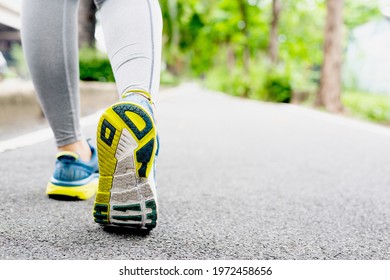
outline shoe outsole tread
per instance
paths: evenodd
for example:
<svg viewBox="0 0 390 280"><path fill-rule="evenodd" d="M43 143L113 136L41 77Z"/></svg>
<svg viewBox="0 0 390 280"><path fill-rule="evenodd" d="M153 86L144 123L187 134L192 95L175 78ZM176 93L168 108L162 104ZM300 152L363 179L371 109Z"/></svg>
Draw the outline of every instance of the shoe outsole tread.
<svg viewBox="0 0 390 280"><path fill-rule="evenodd" d="M157 144L157 131L152 116L143 108L136 103L128 102L119 102L107 109L103 114L99 122L97 132L97 144L100 174L98 192L95 199L93 214L96 222L104 226L115 226L144 229L150 230L156 226L157 216L157 198L156 194L153 169Z"/></svg>

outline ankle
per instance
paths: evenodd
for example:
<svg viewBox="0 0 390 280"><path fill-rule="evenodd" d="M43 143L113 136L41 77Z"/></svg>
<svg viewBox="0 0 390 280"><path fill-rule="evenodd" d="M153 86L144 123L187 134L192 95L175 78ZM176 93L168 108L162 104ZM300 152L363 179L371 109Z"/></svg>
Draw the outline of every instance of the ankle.
<svg viewBox="0 0 390 280"><path fill-rule="evenodd" d="M75 153L79 154L79 155L81 159L82 160L86 162L90 161L92 155L90 147L87 142L88 141L82 140L81 140L74 143L58 147L58 151L60 152L65 151L75 152Z"/></svg>
<svg viewBox="0 0 390 280"><path fill-rule="evenodd" d="M138 89L131 89L126 91L121 95L121 99L125 100L127 97L130 98L132 97L130 96L136 96L145 98L149 103L153 103L151 94L148 92L144 90Z"/></svg>

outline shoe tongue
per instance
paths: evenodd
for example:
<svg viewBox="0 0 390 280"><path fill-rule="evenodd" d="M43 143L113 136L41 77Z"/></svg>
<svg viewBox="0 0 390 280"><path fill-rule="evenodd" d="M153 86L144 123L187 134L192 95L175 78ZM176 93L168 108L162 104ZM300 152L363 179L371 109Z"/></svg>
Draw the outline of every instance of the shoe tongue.
<svg viewBox="0 0 390 280"><path fill-rule="evenodd" d="M79 155L77 153L68 151L63 151L65 152L59 152L57 155L57 159L61 161L66 161L73 162L78 160L79 159Z"/></svg>

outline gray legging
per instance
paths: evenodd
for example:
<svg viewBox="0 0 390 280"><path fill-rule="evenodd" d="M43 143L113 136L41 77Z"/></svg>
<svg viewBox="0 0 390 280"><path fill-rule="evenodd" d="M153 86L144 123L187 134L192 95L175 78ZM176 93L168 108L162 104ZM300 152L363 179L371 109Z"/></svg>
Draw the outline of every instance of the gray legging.
<svg viewBox="0 0 390 280"><path fill-rule="evenodd" d="M79 84L77 14L79 0L23 0L22 19L22 42L31 77L35 87L40 103L53 131L58 146L62 146L76 142L82 138L79 122ZM160 6L158 0L95 0L96 4L99 9L103 28L106 46L116 81L118 91L120 95L128 89L138 89L148 91L155 97L159 87L161 51L162 22Z"/></svg>

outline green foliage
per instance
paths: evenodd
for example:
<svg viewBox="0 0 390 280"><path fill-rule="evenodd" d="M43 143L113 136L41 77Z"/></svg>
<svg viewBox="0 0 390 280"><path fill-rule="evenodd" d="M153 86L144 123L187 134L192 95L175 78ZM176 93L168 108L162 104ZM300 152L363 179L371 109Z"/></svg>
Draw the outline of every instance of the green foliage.
<svg viewBox="0 0 390 280"><path fill-rule="evenodd" d="M283 2L283 9L281 15L279 30L279 48L280 58L286 66L290 69L291 74L291 84L295 89L306 90L317 87L318 80L309 78L316 74L312 72L316 72L319 77L319 71L323 56L323 40L325 17L325 0L320 0L302 1L288 0Z"/></svg>
<svg viewBox="0 0 390 280"><path fill-rule="evenodd" d="M383 123L390 123L390 99L388 96L376 95L366 93L347 91L342 96L342 101L347 110L356 116L368 120Z"/></svg>
<svg viewBox="0 0 390 280"><path fill-rule="evenodd" d="M164 23L164 40L163 57L167 67L167 71L176 76L205 77L205 82L207 86L239 96L286 102L291 98L291 93L296 91L314 93L318 87L320 72L323 56L323 40L326 11L326 0L283 0L278 32L279 36L279 54L280 62L278 66L284 70L275 69L271 71L267 55L269 40L272 0L161 0ZM345 38L348 38L348 31L357 26L375 18L380 15L376 1L366 0L345 0Z"/></svg>
<svg viewBox="0 0 390 280"><path fill-rule="evenodd" d="M221 48L226 45L230 46L236 58L239 59L243 56L244 49L248 49L253 55L260 49L265 49L267 45L267 39L264 34L263 30L268 28L268 17L263 15L266 12L257 5L262 1L250 1L236 0L205 1L193 0L188 1L180 0L160 0L163 13L164 25L164 45L163 52L167 65L168 70L175 74L182 73L195 76L200 76L208 71L215 66L215 56L219 53ZM246 11L246 16L244 19L239 4L243 1ZM247 33L243 32L247 29Z"/></svg>
<svg viewBox="0 0 390 280"><path fill-rule="evenodd" d="M232 95L237 96L265 100L266 96L263 90L267 75L267 68L260 57L264 57L259 55L259 60L253 61L250 62L248 71L245 71L236 60L237 64L231 65L227 67L226 63L223 63L225 50L221 52L216 58L217 63L204 77L205 85L210 88L228 93Z"/></svg>
<svg viewBox="0 0 390 280"><path fill-rule="evenodd" d="M235 96L249 97L249 95L254 96L253 88L250 84L250 80L246 74L245 74L241 68L235 68L231 73L227 73L224 68L218 67L209 73L209 76L207 77L206 84L211 88L225 92Z"/></svg>
<svg viewBox="0 0 390 280"><path fill-rule="evenodd" d="M264 88L266 95L266 100L275 102L288 103L291 101L293 93L293 89L292 89L289 76L282 73L275 72L271 72L267 77L267 81L266 82Z"/></svg>
<svg viewBox="0 0 390 280"><path fill-rule="evenodd" d="M206 1L162 0L161 4L163 12L165 45L163 51L168 71L176 75L183 74L197 77L206 76L206 84L215 89L228 92L234 95L273 100L289 100L288 96L281 98L280 92L285 89L284 94L291 93L293 87L305 87L313 81L303 82L307 80L307 76L316 65L320 64L322 57L322 32L317 31L323 27L323 22L320 16L312 11L320 10L324 14L324 1L308 1L313 4L308 5L292 0L284 1L284 8L279 30L280 36L280 57L285 68L296 74L287 77L280 75L266 75L268 64L267 52L271 17L271 1L263 0L234 0ZM265 86L272 90L272 94L265 94ZM276 89L277 85L281 88Z"/></svg>
<svg viewBox="0 0 390 280"><path fill-rule="evenodd" d="M27 65L23 51L22 46L18 44L13 44L11 51L11 59L10 66L9 64L10 70L8 74L7 72L7 77L13 77L13 75L20 77L24 79L28 79L29 78L29 74Z"/></svg>
<svg viewBox="0 0 390 280"><path fill-rule="evenodd" d="M344 18L344 22L347 28L350 30L360 25L377 18L381 18L381 13L379 8L378 1L366 0L346 0L345 3ZM357 12L361 10L363 12Z"/></svg>
<svg viewBox="0 0 390 280"><path fill-rule="evenodd" d="M102 53L95 49L91 48L81 48L79 54L80 79L87 81L94 81L113 82L114 78L111 67L110 62L106 54Z"/></svg>

